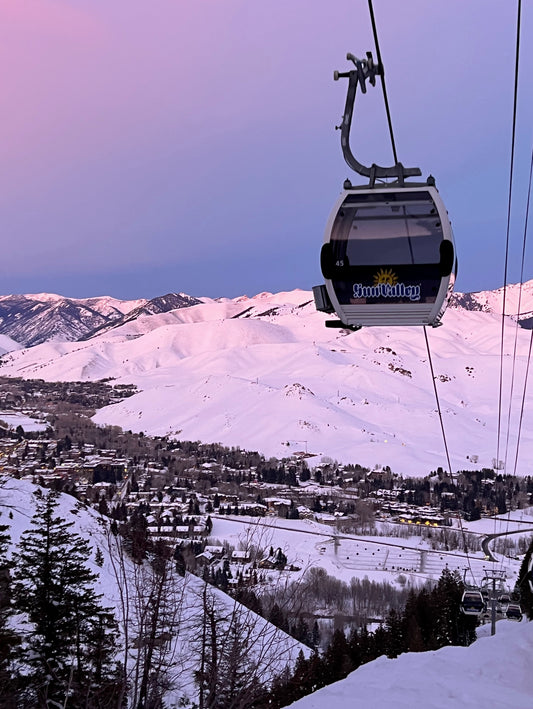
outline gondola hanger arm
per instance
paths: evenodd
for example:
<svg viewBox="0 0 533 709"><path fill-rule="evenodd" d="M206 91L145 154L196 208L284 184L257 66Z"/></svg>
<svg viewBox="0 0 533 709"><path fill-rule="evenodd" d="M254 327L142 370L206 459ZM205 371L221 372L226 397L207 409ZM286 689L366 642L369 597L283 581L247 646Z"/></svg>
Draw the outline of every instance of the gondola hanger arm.
<svg viewBox="0 0 533 709"><path fill-rule="evenodd" d="M374 63L371 52L366 52L366 59L359 59L349 52L346 59L352 62L355 68L345 72L334 71L334 81L343 78L348 78L348 87L344 113L341 124L335 127L341 130L341 147L345 161L351 169L370 180L370 186L374 186L376 178L396 178L399 184L403 186L405 178L421 176L421 170L416 167L404 167L401 161L390 167L379 166L375 163L368 167L359 162L353 153L350 144L350 137L357 87L361 86L361 92L366 93L366 84L368 80L373 87L376 83L376 76L384 76L383 65Z"/></svg>

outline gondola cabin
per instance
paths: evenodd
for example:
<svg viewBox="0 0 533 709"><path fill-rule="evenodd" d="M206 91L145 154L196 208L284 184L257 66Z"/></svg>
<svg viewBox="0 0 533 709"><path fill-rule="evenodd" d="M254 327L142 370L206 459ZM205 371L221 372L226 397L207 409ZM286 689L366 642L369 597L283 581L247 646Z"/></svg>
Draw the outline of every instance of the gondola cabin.
<svg viewBox="0 0 533 709"><path fill-rule="evenodd" d="M501 608L503 613L505 613L512 599L508 593L503 593L498 596L498 602Z"/></svg>
<svg viewBox="0 0 533 709"><path fill-rule="evenodd" d="M460 606L462 612L467 615L479 615L485 611L486 607L482 594L478 591L470 590L472 591L464 591Z"/></svg>
<svg viewBox="0 0 533 709"><path fill-rule="evenodd" d="M326 229L321 254L321 267L326 286L314 288L317 308L325 312L336 312L340 320L326 323L330 326L348 326L354 329L365 326L439 325L453 288L456 271L456 261L452 230L446 209L435 186L431 182L421 185L370 187L351 187L343 191L332 211Z"/></svg>
<svg viewBox="0 0 533 709"><path fill-rule="evenodd" d="M518 621L522 621L522 613L520 605L515 603L510 603L507 608L505 612L505 617L510 620Z"/></svg>

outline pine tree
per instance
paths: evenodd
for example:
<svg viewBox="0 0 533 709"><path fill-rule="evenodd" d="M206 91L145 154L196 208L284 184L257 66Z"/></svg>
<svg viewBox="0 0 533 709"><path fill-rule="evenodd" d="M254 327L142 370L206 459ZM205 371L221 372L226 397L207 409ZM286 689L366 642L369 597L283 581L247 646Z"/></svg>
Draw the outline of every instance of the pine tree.
<svg viewBox="0 0 533 709"><path fill-rule="evenodd" d="M57 494L50 492L46 497L41 494L30 528L22 534L18 553L14 555L14 593L17 611L25 613L30 625L24 636L20 651L22 667L27 669L22 684L21 707L47 707L62 706L67 702L71 708L84 707L93 709L117 706L121 691L118 666L113 661L116 632L116 624L110 611L100 605L100 598L93 589L98 576L85 565L92 554L88 543L72 530L73 523L68 523L56 515L58 504Z"/></svg>
<svg viewBox="0 0 533 709"><path fill-rule="evenodd" d="M533 573L529 571L529 567L533 553L533 542L531 543L525 555L521 565L516 586L520 593L520 601L522 610L529 620L533 619Z"/></svg>
<svg viewBox="0 0 533 709"><path fill-rule="evenodd" d="M477 624L477 619L471 616L467 616L460 612L460 603L464 587L458 572L453 573L445 567L437 585L432 592L435 620L435 636L439 647L446 645L468 645L476 639L475 628Z"/></svg>
<svg viewBox="0 0 533 709"><path fill-rule="evenodd" d="M328 684L346 677L348 673L354 669L350 656L350 649L344 633L341 629L335 630L330 644L324 654L324 679Z"/></svg>
<svg viewBox="0 0 533 709"><path fill-rule="evenodd" d="M404 629L401 615L395 609L391 609L387 616L385 625L386 633L386 638L385 649L386 653L389 658L394 658L405 652Z"/></svg>
<svg viewBox="0 0 533 709"><path fill-rule="evenodd" d="M17 706L16 683L12 667L13 653L19 638L9 626L9 620L12 614L11 599L11 565L6 556L10 539L7 525L0 525L0 705L5 709L13 709Z"/></svg>

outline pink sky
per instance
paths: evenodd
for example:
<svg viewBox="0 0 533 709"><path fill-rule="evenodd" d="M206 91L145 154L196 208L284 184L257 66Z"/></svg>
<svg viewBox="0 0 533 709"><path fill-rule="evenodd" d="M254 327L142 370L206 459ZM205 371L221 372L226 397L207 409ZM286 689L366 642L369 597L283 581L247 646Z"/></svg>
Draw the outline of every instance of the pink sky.
<svg viewBox="0 0 533 709"><path fill-rule="evenodd" d="M187 290L196 294L223 295L303 287L319 282L318 255L327 214L349 170L343 162L334 126L343 112L345 85L331 81L333 68L344 69L346 51L361 55L373 46L366 0L297 0L254 3L244 0L79 0L0 0L0 59L4 68L0 95L1 213L7 247L0 272L7 292L55 290L68 295L88 295L104 291L123 297L150 296L169 290ZM374 1L400 159L435 175L452 217L463 265L459 286L466 290L500 285L509 155L515 12L514 3L450 0ZM361 100L356 117L361 159L388 165L391 158L379 90ZM524 164L528 160L532 106L525 78L520 117ZM483 271L479 268L479 245L489 254ZM523 77L532 62L524 41ZM528 7L523 17L525 38L532 19Z"/></svg>

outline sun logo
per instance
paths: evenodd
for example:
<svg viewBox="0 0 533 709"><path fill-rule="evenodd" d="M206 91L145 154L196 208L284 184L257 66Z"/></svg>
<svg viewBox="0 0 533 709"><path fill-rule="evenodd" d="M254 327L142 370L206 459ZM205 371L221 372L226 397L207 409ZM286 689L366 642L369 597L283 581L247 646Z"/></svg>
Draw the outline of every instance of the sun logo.
<svg viewBox="0 0 533 709"><path fill-rule="evenodd" d="M391 269L380 269L377 274L374 275L374 285L387 284L392 286L396 285L398 281L397 277Z"/></svg>

